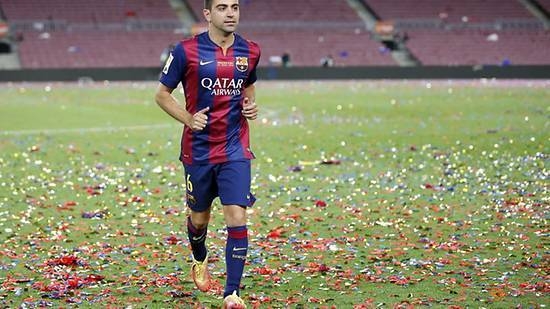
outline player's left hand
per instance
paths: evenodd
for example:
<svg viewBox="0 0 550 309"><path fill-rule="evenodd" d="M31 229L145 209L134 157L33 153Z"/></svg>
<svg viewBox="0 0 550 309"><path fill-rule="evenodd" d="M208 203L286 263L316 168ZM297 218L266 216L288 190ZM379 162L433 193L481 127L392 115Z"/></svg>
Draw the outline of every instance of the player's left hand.
<svg viewBox="0 0 550 309"><path fill-rule="evenodd" d="M249 120L254 120L257 118L258 114L258 107L255 102L250 101L249 97L245 97L243 103L243 108L242 112L243 116Z"/></svg>

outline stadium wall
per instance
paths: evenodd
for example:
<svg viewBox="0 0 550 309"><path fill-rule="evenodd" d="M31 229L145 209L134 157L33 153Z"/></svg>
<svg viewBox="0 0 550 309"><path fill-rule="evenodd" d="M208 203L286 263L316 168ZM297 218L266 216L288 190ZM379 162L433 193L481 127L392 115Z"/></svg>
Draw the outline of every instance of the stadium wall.
<svg viewBox="0 0 550 309"><path fill-rule="evenodd" d="M550 79L550 65L542 66L486 66L482 67L460 66L451 67L447 66L397 67L336 67L329 68L315 67L293 67L289 68L273 67L263 67L258 69L258 78L265 80L305 80L316 79L321 80L326 79L330 80L345 79L466 79L487 78L510 79ZM88 69L38 69L0 70L0 82L21 82L25 81L32 82L92 80L99 81L105 80L118 81L153 81L158 79L160 68L92 68Z"/></svg>

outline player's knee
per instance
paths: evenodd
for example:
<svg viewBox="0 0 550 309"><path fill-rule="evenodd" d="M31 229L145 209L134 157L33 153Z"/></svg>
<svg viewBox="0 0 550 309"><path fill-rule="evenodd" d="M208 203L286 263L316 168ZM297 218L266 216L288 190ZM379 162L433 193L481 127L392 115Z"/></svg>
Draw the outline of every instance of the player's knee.
<svg viewBox="0 0 550 309"><path fill-rule="evenodd" d="M201 230L207 227L208 223L206 222L207 223L202 222L198 223L193 222L193 225L196 229Z"/></svg>
<svg viewBox="0 0 550 309"><path fill-rule="evenodd" d="M208 213L192 213L190 217L191 217L191 221L193 226L198 229L202 229L206 228L209 222L210 216Z"/></svg>
<svg viewBox="0 0 550 309"><path fill-rule="evenodd" d="M227 225L231 227L232 226L241 226L246 225L246 208L245 208L241 206L233 205L229 205L231 206L225 206L224 209L225 220Z"/></svg>

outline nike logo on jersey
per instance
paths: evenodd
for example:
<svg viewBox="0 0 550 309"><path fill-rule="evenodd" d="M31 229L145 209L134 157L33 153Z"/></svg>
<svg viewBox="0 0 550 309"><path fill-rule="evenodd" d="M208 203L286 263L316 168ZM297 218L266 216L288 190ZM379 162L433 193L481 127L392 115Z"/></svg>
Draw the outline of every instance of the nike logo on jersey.
<svg viewBox="0 0 550 309"><path fill-rule="evenodd" d="M234 246L233 251L244 251L248 249L246 248L241 248L235 247Z"/></svg>
<svg viewBox="0 0 550 309"><path fill-rule="evenodd" d="M214 60L206 61L200 60L199 64L201 65L199 66L202 66L210 64L214 62Z"/></svg>

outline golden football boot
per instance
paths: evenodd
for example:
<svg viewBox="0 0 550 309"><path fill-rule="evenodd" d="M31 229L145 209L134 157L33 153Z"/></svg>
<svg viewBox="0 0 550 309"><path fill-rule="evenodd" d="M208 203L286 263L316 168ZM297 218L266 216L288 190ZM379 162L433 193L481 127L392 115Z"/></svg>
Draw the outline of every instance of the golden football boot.
<svg viewBox="0 0 550 309"><path fill-rule="evenodd" d="M193 259L193 264L191 270L192 277L195 284L199 290L203 292L207 292L211 287L210 282L210 276L208 268L208 256L206 256L205 260L201 262Z"/></svg>
<svg viewBox="0 0 550 309"><path fill-rule="evenodd" d="M226 296L223 303L222 309L246 309L246 306L244 302L236 293L234 290L233 294Z"/></svg>

